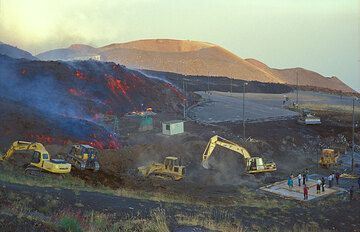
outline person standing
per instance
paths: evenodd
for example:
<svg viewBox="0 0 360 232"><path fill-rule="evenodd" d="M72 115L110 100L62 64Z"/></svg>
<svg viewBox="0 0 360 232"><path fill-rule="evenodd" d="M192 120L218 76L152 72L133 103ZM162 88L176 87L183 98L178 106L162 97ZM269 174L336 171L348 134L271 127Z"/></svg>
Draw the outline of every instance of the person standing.
<svg viewBox="0 0 360 232"><path fill-rule="evenodd" d="M340 185L339 184L340 173L338 172L337 171L335 175L336 181L336 185Z"/></svg>
<svg viewBox="0 0 360 232"><path fill-rule="evenodd" d="M307 175L305 171L304 172L302 177L303 179L303 185L307 184L306 183L306 177Z"/></svg>
<svg viewBox="0 0 360 232"><path fill-rule="evenodd" d="M309 170L307 167L305 170L306 177L306 181L310 180L309 179Z"/></svg>
<svg viewBox="0 0 360 232"><path fill-rule="evenodd" d="M322 192L326 191L325 190L325 178L323 177L321 178L321 182Z"/></svg>
<svg viewBox="0 0 360 232"><path fill-rule="evenodd" d="M350 201L354 200L353 199L354 190L354 186L351 186L349 190L350 197Z"/></svg>
<svg viewBox="0 0 360 232"><path fill-rule="evenodd" d="M304 200L308 200L308 192L309 188L305 185L307 184L304 184L304 190L303 188L304 192Z"/></svg>
<svg viewBox="0 0 360 232"><path fill-rule="evenodd" d="M287 183L289 188L292 188L293 186L293 181L290 175L288 178L288 179Z"/></svg>
<svg viewBox="0 0 360 232"><path fill-rule="evenodd" d="M329 188L332 188L332 182L333 178L332 180L332 175L331 173L328 177L329 184Z"/></svg>
<svg viewBox="0 0 360 232"><path fill-rule="evenodd" d="M318 194L320 194L320 187L321 183L322 183L320 179L319 180L318 178L316 187L317 193Z"/></svg>
<svg viewBox="0 0 360 232"><path fill-rule="evenodd" d="M298 175L298 186L302 186L301 185L302 176L300 172Z"/></svg>

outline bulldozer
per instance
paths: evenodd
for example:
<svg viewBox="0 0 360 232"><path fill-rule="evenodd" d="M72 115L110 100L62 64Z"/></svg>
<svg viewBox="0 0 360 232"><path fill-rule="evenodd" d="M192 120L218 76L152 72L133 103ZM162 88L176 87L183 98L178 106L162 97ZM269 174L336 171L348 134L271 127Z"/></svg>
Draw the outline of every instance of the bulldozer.
<svg viewBox="0 0 360 232"><path fill-rule="evenodd" d="M53 173L58 174L65 174L71 172L71 164L64 160L58 159L51 159L49 152L45 148L43 144L35 142L15 141L6 153L0 156L0 162L9 159L14 153L19 152L32 152L31 164L27 165L25 170L25 174L32 175L39 175L43 172Z"/></svg>
<svg viewBox="0 0 360 232"><path fill-rule="evenodd" d="M100 168L99 162L98 162L97 158L98 154L98 150L91 146L82 144L75 144L77 145L73 145L70 151L65 158L67 161L77 169L82 171L85 170L91 170L95 172L97 172Z"/></svg>
<svg viewBox="0 0 360 232"><path fill-rule="evenodd" d="M250 153L243 147L233 142L219 136L215 135L216 136L211 137L202 156L202 166L207 169L211 168L208 161L211 155L212 155L213 151L217 145L228 149L240 154L244 157L246 172L250 174L269 172L276 171L277 168L275 162L264 163L263 159L259 157L251 157Z"/></svg>
<svg viewBox="0 0 360 232"><path fill-rule="evenodd" d="M152 175L163 178L169 178L173 180L181 180L185 175L185 166L180 165L177 157L169 156L165 158L163 163L151 163L151 164L147 166L143 166L138 168L139 173L140 173L145 177Z"/></svg>
<svg viewBox="0 0 360 232"><path fill-rule="evenodd" d="M297 121L298 121L298 123L306 125L317 125L321 124L321 119L312 114L309 110L302 110L301 114Z"/></svg>
<svg viewBox="0 0 360 232"><path fill-rule="evenodd" d="M333 149L323 149L321 153L321 158L320 156L319 162L320 166L327 168L329 168L329 167L337 164L337 161L339 157L339 152L335 152L335 150Z"/></svg>

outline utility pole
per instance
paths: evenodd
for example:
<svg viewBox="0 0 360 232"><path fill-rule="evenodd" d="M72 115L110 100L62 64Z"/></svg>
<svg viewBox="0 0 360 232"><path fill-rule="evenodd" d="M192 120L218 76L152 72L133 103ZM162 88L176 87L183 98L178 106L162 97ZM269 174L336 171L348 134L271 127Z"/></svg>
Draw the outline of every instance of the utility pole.
<svg viewBox="0 0 360 232"><path fill-rule="evenodd" d="M352 120L352 150L351 167L352 173L354 173L354 160L355 144L355 98L353 98L353 103Z"/></svg>
<svg viewBox="0 0 360 232"><path fill-rule="evenodd" d="M296 103L298 106L298 94L299 84L298 77L298 73L296 70L296 84L297 82L296 92L297 96L296 97Z"/></svg>
<svg viewBox="0 0 360 232"><path fill-rule="evenodd" d="M245 82L243 84L243 137L245 142L246 135L245 130L245 86L249 83Z"/></svg>
<svg viewBox="0 0 360 232"><path fill-rule="evenodd" d="M208 84L207 82L208 86L208 94L210 90L210 78L208 73Z"/></svg>
<svg viewBox="0 0 360 232"><path fill-rule="evenodd" d="M184 78L182 82L183 86L184 99L183 106L183 116L185 120L186 118L186 96L185 83Z"/></svg>

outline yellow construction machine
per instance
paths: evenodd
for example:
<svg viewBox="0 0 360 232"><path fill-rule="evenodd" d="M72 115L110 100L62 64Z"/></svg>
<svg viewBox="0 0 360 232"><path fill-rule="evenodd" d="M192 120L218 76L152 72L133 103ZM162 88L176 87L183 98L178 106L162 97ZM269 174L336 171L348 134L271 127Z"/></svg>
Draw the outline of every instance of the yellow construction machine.
<svg viewBox="0 0 360 232"><path fill-rule="evenodd" d="M0 160L3 161L9 159L14 153L19 152L32 152L31 163L25 168L25 173L31 175L39 175L43 171L52 173L61 174L69 173L71 170L71 165L64 160L56 159L51 159L49 153L41 143L34 142L34 143L30 142L20 141L15 141L7 152L1 156L0 155Z"/></svg>
<svg viewBox="0 0 360 232"><path fill-rule="evenodd" d="M202 166L207 169L211 168L210 167L208 161L213 151L217 145L228 149L240 154L244 157L246 169L246 172L250 174L267 172L271 172L276 170L276 165L274 162L264 163L263 159L259 157L251 157L250 153L244 148L237 144L221 137L216 135L211 138L210 139L202 156Z"/></svg>
<svg viewBox="0 0 360 232"><path fill-rule="evenodd" d="M147 166L143 166L138 168L138 171L145 177L149 177L147 176L154 175L163 178L169 178L173 180L180 180L184 177L185 173L185 166L180 165L179 162L178 158L170 156L165 158L164 163L153 163Z"/></svg>
<svg viewBox="0 0 360 232"><path fill-rule="evenodd" d="M321 153L321 157L320 158L319 163L322 167L329 168L329 167L337 164L337 161L339 157L339 152L335 152L335 150L333 149L323 149Z"/></svg>
<svg viewBox="0 0 360 232"><path fill-rule="evenodd" d="M65 158L69 163L79 170L83 171L84 169L92 170L96 172L101 168L97 159L98 154L98 150L91 146L82 144L75 144L77 145L73 145L70 151Z"/></svg>

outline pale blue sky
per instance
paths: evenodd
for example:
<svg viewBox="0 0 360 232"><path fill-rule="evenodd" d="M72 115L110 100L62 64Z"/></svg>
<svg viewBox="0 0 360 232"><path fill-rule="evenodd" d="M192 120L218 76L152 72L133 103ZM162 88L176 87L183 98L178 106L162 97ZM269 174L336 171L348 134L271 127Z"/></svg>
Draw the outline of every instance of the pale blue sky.
<svg viewBox="0 0 360 232"><path fill-rule="evenodd" d="M335 75L352 87L360 92L360 34L359 30L360 18L360 6L359 0L255 0L248 1L232 0L132 0L86 0L80 1L62 0L0 0L0 41L12 44L25 49L35 54L50 49L61 47L66 47L74 43L85 43L97 46L102 46L111 43L150 38L168 38L197 40L211 42L222 46L243 58L256 58L274 68L303 67L318 72L323 75L330 76Z"/></svg>

